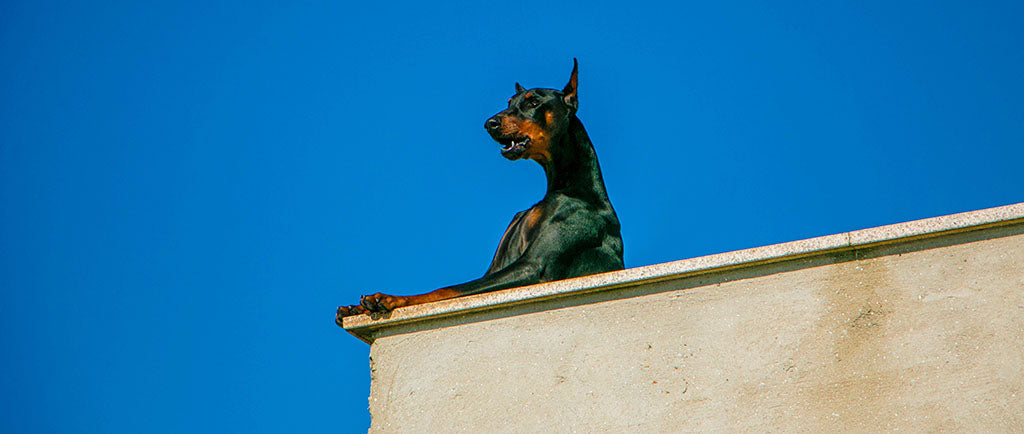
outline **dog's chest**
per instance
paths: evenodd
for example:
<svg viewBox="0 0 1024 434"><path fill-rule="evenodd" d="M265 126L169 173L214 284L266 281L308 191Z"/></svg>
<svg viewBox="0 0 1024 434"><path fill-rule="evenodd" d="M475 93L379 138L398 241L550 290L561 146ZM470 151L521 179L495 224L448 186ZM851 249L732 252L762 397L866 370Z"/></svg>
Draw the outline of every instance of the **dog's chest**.
<svg viewBox="0 0 1024 434"><path fill-rule="evenodd" d="M488 272L493 272L501 269L520 258L529 246L532 239L536 238L536 234L540 229L543 216L543 209L537 205L527 210L517 213L503 235Z"/></svg>

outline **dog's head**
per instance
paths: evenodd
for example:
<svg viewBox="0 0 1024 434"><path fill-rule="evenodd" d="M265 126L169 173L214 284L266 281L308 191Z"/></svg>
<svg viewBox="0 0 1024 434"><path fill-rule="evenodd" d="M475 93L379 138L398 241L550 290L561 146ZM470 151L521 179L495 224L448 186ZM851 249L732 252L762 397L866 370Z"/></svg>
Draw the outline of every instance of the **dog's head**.
<svg viewBox="0 0 1024 434"><path fill-rule="evenodd" d="M577 63L575 58L569 83L561 90L543 88L525 89L518 83L515 84L516 93L508 101L508 107L485 121L485 128L495 141L501 144L501 154L510 160L525 158L532 159L543 164L551 159L551 143L565 132L578 107L577 92Z"/></svg>

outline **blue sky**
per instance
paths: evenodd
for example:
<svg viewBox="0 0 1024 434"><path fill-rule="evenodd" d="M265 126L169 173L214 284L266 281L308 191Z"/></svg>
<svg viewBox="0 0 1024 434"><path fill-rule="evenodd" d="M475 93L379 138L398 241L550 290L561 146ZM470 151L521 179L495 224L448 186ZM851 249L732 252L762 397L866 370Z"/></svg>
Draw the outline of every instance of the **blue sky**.
<svg viewBox="0 0 1024 434"><path fill-rule="evenodd" d="M6 2L0 4L0 332L0 431L13 433L358 432L368 427L368 346L333 325L334 308L369 292L418 293L481 276L511 215L541 199L543 171L533 162L507 162L481 127L486 118L503 108L516 80L528 87L562 87L577 56L580 62L580 116L596 146L610 195L623 225L626 266L638 266L1024 201L1024 26L1024 2L712 2L708 4L621 2L402 3L282 2Z"/></svg>

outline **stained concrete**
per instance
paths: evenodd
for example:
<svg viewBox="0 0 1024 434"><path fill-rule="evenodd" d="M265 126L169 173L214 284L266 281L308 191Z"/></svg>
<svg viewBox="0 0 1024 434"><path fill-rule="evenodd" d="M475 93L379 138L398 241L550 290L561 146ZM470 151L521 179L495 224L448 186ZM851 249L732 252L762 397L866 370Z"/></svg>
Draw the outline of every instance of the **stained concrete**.
<svg viewBox="0 0 1024 434"><path fill-rule="evenodd" d="M752 431L756 432L921 431L1024 432L1024 237L1024 222L1010 218L999 224L959 225L957 231L918 232L901 237L889 229L885 242L818 250L818 254L779 256L777 260L656 279L562 297L541 297L488 309L467 309L454 315L421 318L374 329L371 350L372 383L370 401L372 432L604 432Z"/></svg>

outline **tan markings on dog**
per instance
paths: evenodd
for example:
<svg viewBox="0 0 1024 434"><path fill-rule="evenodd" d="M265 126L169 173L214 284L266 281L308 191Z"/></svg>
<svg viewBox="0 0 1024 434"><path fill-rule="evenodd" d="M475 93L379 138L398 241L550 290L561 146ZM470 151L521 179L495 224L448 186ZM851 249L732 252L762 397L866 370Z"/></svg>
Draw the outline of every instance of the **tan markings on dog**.
<svg viewBox="0 0 1024 434"><path fill-rule="evenodd" d="M554 117L553 113L549 111L545 113L545 119L547 124L549 125L553 123L554 121Z"/></svg>
<svg viewBox="0 0 1024 434"><path fill-rule="evenodd" d="M442 288L425 294L406 297L406 304L402 305L410 305L419 304L443 300L453 298L461 295L452 289Z"/></svg>
<svg viewBox="0 0 1024 434"><path fill-rule="evenodd" d="M503 135L515 135L519 133L519 124L523 121L518 117L510 114L501 117L501 128L500 130Z"/></svg>
<svg viewBox="0 0 1024 434"><path fill-rule="evenodd" d="M539 207L534 207L529 209L525 217L525 222L528 229L531 229L536 226L541 219L543 215L543 209Z"/></svg>
<svg viewBox="0 0 1024 434"><path fill-rule="evenodd" d="M524 157L537 161L538 163L545 164L549 162L551 158L549 146L549 138L543 128L536 123L529 120L522 120L519 124L518 129L520 133L529 137L530 141Z"/></svg>
<svg viewBox="0 0 1024 434"><path fill-rule="evenodd" d="M524 99L527 99L531 97L532 95L532 91L529 91L524 94Z"/></svg>
<svg viewBox="0 0 1024 434"><path fill-rule="evenodd" d="M507 136L526 136L531 139L522 158L532 159L542 164L545 164L550 161L549 138L545 130L535 122L512 115L507 115L501 118L501 133Z"/></svg>

